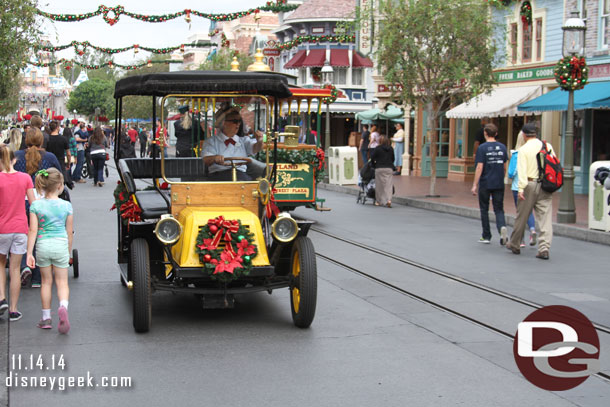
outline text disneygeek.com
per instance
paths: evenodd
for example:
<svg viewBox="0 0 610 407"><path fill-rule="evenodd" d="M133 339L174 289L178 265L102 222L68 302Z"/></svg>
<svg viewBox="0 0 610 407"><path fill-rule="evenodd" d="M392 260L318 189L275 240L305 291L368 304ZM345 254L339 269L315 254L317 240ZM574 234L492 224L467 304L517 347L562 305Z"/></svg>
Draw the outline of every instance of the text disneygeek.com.
<svg viewBox="0 0 610 407"><path fill-rule="evenodd" d="M65 371L67 364L62 353L49 355L35 354L22 355L16 354L9 359L10 371L4 382L7 388L44 388L53 391L53 390L62 391L72 388L109 388L116 389L132 387L132 378L128 376L108 376L94 377L89 370L84 375L41 376L37 376L35 372L54 371Z"/></svg>

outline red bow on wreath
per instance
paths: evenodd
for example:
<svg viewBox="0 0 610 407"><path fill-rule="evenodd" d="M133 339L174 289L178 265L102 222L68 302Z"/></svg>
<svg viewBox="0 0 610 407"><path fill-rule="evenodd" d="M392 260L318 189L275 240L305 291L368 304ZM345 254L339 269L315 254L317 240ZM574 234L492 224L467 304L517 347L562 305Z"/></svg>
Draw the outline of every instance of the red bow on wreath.
<svg viewBox="0 0 610 407"><path fill-rule="evenodd" d="M220 216L207 222L210 227L210 231L216 234L212 240L212 245L217 247L224 233L224 241L230 242L232 239L231 233L237 233L239 229L239 223L235 220L231 221L225 220L223 216ZM232 245L228 244L226 248L228 248Z"/></svg>
<svg viewBox="0 0 610 407"><path fill-rule="evenodd" d="M586 65L585 59L574 56L569 62L572 68L571 71L571 75L572 79L576 78L581 79L582 75L582 70Z"/></svg>

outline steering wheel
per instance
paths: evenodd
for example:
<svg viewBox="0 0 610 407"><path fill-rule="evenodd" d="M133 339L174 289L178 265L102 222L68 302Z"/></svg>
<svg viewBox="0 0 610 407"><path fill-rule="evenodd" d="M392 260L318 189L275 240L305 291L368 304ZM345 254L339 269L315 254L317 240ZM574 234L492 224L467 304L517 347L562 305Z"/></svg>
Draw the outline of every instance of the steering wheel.
<svg viewBox="0 0 610 407"><path fill-rule="evenodd" d="M229 166L240 165L248 164L251 163L251 159L247 157L224 157L225 162L221 165Z"/></svg>

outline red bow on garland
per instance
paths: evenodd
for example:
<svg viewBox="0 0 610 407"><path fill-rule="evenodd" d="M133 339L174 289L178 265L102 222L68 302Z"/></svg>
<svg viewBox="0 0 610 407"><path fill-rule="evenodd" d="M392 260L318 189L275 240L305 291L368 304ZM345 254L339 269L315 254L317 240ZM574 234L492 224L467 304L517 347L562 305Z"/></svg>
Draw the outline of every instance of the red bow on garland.
<svg viewBox="0 0 610 407"><path fill-rule="evenodd" d="M133 197L120 206L121 217L130 221L142 221L140 216L141 212L141 208L135 203Z"/></svg>
<svg viewBox="0 0 610 407"><path fill-rule="evenodd" d="M569 62L572 67L571 71L571 75L572 79L576 78L581 79L582 75L582 70L586 65L585 59L574 56Z"/></svg>
<svg viewBox="0 0 610 407"><path fill-rule="evenodd" d="M271 190L269 200L266 206L266 214L267 218L271 218L273 214L275 216L279 215L280 211L276 204L275 205L274 197L274 193L278 191L275 188Z"/></svg>
<svg viewBox="0 0 610 407"><path fill-rule="evenodd" d="M325 157L324 150L320 148L319 147L316 151L316 156L319 161L318 167L317 170L319 171L323 168L324 164Z"/></svg>

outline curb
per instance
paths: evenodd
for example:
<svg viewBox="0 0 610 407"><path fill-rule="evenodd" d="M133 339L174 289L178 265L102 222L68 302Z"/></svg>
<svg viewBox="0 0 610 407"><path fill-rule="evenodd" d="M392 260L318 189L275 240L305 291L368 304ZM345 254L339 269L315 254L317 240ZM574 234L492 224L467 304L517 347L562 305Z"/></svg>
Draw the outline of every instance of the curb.
<svg viewBox="0 0 610 407"><path fill-rule="evenodd" d="M427 200L405 197L394 196L392 200L392 203L449 214L475 219L480 219L480 210L476 208L472 208L444 203L432 202ZM593 243L606 245L610 245L610 233L581 228L562 224L553 223L553 234ZM338 185L319 183L317 188L350 195L357 196L359 191L355 188ZM512 215L505 215L506 223L510 226L514 226L515 217ZM490 221L495 221L495 214L489 213Z"/></svg>

